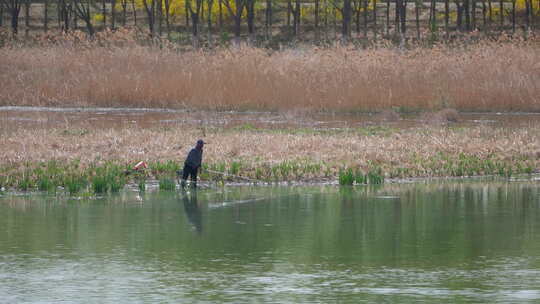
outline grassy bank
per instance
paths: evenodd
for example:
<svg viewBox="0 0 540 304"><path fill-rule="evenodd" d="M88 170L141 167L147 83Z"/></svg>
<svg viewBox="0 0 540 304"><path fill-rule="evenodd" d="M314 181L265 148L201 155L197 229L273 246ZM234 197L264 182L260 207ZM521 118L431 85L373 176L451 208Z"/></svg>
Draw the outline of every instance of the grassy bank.
<svg viewBox="0 0 540 304"><path fill-rule="evenodd" d="M479 43L404 50L387 47L375 47L363 50L344 47L318 49L313 47L275 52L256 48L237 48L200 51L178 51L167 46L161 49L134 45L121 47L92 45L49 45L38 47L8 47L0 49L0 105L155 107L210 109L261 110L371 111L391 108L403 111L449 107L462 111L540 111L540 75L538 42L533 39L528 41L496 42L484 41Z"/></svg>
<svg viewBox="0 0 540 304"><path fill-rule="evenodd" d="M132 127L105 130L88 128L83 132L68 132L62 129L38 130L19 130L7 133L0 137L0 144L3 148L0 170L0 186L9 189L55 191L59 185L70 192L88 191L98 193L118 191L126 183L135 183L142 189L149 178L158 180L163 189L169 189L185 156L197 138L203 138L210 143L205 147L203 180L243 181L233 175L266 182L330 180L345 184L380 183L389 178L494 175L511 176L515 174L537 172L540 167L540 124L518 129L509 129L483 126L466 128L456 128L445 126L398 130L384 127L332 130L291 129L275 130L251 128L215 129L203 130L193 127L143 129ZM126 174L126 170L141 160L148 162L149 167L144 173Z"/></svg>

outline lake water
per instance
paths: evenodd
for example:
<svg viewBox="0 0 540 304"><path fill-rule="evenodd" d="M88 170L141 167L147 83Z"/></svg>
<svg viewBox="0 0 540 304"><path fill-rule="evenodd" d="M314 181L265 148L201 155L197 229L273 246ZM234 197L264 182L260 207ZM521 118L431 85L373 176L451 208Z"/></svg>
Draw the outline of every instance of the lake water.
<svg viewBox="0 0 540 304"><path fill-rule="evenodd" d="M454 181L406 184L389 184L379 187L286 186L231 187L201 190L189 193L149 192L141 195L129 190L117 195L92 199L74 199L37 194L0 196L0 303L251 303L255 302L324 303L333 302L368 303L540 303L540 183L536 181L483 181Z"/></svg>
<svg viewBox="0 0 540 304"><path fill-rule="evenodd" d="M380 116L367 113L298 113L294 112L285 113L263 112L236 112L232 111L220 112L191 111L168 109L97 108L20 107L0 106L0 133L10 133L21 129L84 128L99 128L140 127L144 128L157 127L172 127L177 126L229 128L246 126L267 129L300 128L318 129L322 130L366 127L380 125L398 129L421 127L427 125L420 114L403 114L400 119L391 121L383 121ZM528 127L539 124L540 113L459 113L459 123L453 123L452 126L487 126L513 128Z"/></svg>

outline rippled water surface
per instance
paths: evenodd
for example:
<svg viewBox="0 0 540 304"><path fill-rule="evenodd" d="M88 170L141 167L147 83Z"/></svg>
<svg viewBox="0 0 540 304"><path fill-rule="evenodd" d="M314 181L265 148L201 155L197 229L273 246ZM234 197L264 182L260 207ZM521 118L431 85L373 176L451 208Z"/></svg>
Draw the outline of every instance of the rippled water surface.
<svg viewBox="0 0 540 304"><path fill-rule="evenodd" d="M489 182L468 181L406 184L389 184L379 188L366 187L346 188L334 186L272 187L232 187L221 189L206 189L188 193L152 192L140 195L133 191L97 199L73 199L36 194L0 197L0 303L111 303L280 302L303 303L321 302L452 303L540 303L540 185L539 181Z"/></svg>

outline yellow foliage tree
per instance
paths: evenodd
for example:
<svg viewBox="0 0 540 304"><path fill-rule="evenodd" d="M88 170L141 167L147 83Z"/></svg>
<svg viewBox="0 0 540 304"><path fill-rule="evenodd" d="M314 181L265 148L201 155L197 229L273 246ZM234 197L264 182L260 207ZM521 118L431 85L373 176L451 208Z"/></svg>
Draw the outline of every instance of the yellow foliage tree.
<svg viewBox="0 0 540 304"><path fill-rule="evenodd" d="M195 9L195 1L177 0L170 0L169 5L169 15L177 17L186 17L186 2L192 6L192 9ZM236 9L234 0L222 0L222 15L225 20L229 20L231 16L225 6L225 2L228 2L232 9L234 10ZM211 9L212 19L216 20L219 15L219 0L214 0ZM135 7L138 9L144 9L144 0L134 0ZM166 9L165 0L161 0L162 4L163 14L166 14ZM208 6L206 1L203 6L204 14L206 15L208 11ZM121 2L122 1L118 1L116 5L117 10L122 10ZM147 0L147 3L151 4L155 0Z"/></svg>
<svg viewBox="0 0 540 304"><path fill-rule="evenodd" d="M538 1L530 0L516 0L516 10L521 11L525 11L526 9L527 2L532 4L532 10L533 14L538 15L540 14L540 4Z"/></svg>

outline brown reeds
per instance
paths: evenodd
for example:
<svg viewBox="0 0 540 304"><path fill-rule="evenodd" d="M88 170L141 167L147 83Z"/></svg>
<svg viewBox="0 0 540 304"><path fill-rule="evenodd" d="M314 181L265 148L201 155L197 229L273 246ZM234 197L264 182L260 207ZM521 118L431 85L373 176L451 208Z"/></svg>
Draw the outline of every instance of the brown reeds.
<svg viewBox="0 0 540 304"><path fill-rule="evenodd" d="M469 47L453 48L446 47L422 48L405 51L388 48L376 48L365 50L341 47L322 49L313 48L270 52L262 49L246 48L180 52L168 47L160 49L133 45L121 47L92 47L58 46L0 48L0 105L158 107L219 109L292 110L296 109L344 111L374 111L391 108L401 111L427 109L453 108L462 111L540 111L540 53L536 45L529 43L501 43L483 42Z"/></svg>

